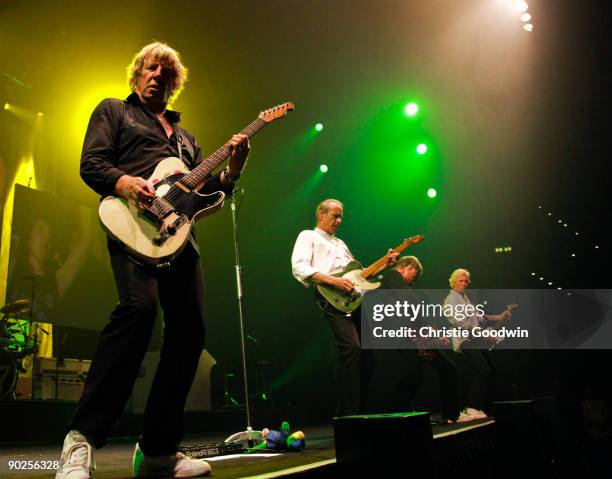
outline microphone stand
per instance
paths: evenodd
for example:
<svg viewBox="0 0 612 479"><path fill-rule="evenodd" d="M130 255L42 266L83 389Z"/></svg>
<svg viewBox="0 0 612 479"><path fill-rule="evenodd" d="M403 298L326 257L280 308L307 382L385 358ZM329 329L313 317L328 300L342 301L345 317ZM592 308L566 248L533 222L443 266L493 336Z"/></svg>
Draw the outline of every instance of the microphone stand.
<svg viewBox="0 0 612 479"><path fill-rule="evenodd" d="M236 196L235 189L230 198L230 202L232 214L235 264L237 300L238 306L240 330L244 390L245 398L246 420L246 430L235 433L228 437L224 442L242 442L246 443L248 447L253 447L256 441L259 442L263 441L262 431L254 431L251 425L251 405L249 395L246 352L246 339L244 317L243 298L242 269L240 264L238 234L238 228L237 217L238 213L236 205ZM244 197L244 189L241 189L242 194Z"/></svg>
<svg viewBox="0 0 612 479"><path fill-rule="evenodd" d="M31 372L32 382L32 390L31 399L42 399L42 389L41 385L42 381L42 372L39 371L40 362L38 358L38 337L37 330L33 340L32 374ZM34 322L35 297L36 281L35 275L32 274L31 279L32 283L30 304L29 325L29 329L28 333L32 333Z"/></svg>

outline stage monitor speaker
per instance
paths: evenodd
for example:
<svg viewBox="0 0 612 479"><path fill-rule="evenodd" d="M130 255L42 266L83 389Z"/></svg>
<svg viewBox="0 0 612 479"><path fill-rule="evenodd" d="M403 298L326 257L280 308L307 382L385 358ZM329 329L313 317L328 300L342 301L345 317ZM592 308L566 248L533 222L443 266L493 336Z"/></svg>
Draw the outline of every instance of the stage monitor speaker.
<svg viewBox="0 0 612 479"><path fill-rule="evenodd" d="M185 411L207 411L212 409L211 400L211 389L210 385L211 369L216 363L215 359L205 350L202 351L198 365L197 371L189 394L185 406ZM136 414L140 414L144 413L148 396L159 361L160 353L158 351L146 353L138 377L134 386L131 398L127 406L126 411Z"/></svg>
<svg viewBox="0 0 612 479"><path fill-rule="evenodd" d="M435 473L435 464L433 460L433 438L429 414L424 412L364 415L337 417L333 420L337 461L339 469L355 471L374 471L393 470L399 473L404 472L417 473L415 472Z"/></svg>
<svg viewBox="0 0 612 479"><path fill-rule="evenodd" d="M559 458L555 458L555 449L558 442L563 436L563 431L568 425L566 420L564 425L560 420L555 398L550 397L525 400L505 401L497 401L493 403L493 409L498 435L499 450L501 451L501 458L510 456L517 460L507 466L511 471L514 467L518 472L528 466L529 470L538 475L545 476L555 475L553 465L559 462Z"/></svg>

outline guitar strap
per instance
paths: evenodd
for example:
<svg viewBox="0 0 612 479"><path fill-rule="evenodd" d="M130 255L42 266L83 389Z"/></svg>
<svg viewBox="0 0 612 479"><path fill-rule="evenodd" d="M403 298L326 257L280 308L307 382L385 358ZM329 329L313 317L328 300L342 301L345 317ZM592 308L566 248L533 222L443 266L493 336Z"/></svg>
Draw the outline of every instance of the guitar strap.
<svg viewBox="0 0 612 479"><path fill-rule="evenodd" d="M191 170L196 166L195 161L195 150L192 144L187 135L184 135L178 126L176 130L179 159L185 163ZM182 151L183 147L185 148L188 155L187 161L183 160Z"/></svg>

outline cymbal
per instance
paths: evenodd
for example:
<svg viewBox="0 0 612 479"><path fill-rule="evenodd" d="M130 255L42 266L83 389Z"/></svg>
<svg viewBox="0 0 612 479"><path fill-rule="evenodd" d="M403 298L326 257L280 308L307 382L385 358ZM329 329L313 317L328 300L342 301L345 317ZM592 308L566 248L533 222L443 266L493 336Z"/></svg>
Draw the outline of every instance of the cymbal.
<svg viewBox="0 0 612 479"><path fill-rule="evenodd" d="M26 299L19 299L0 308L0 313L5 314L11 314L26 313L29 309L30 305L30 301Z"/></svg>

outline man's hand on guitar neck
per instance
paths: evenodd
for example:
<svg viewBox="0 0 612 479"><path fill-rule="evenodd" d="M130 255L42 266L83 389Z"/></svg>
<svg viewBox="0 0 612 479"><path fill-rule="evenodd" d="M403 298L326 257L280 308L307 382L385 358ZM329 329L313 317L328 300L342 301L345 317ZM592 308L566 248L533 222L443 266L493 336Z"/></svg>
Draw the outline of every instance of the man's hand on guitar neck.
<svg viewBox="0 0 612 479"><path fill-rule="evenodd" d="M317 283L324 284L331 286L339 290L347 293L351 293L354 289L354 283L350 280L345 278L333 276L318 272L313 274L311 278Z"/></svg>
<svg viewBox="0 0 612 479"><path fill-rule="evenodd" d="M151 202L155 196L155 188L143 178L131 176L126 174L120 177L115 184L114 193L128 200L131 204L135 205L138 209L143 210L147 204Z"/></svg>
<svg viewBox="0 0 612 479"><path fill-rule="evenodd" d="M376 276L378 274L383 272L384 270L397 264L400 256L400 253L391 248L390 247L386 256L386 262L374 272L373 271L372 276Z"/></svg>
<svg viewBox="0 0 612 479"><path fill-rule="evenodd" d="M226 185L230 185L235 183L241 175L247 160L250 149L249 138L243 134L235 134L227 144L230 148L231 154L227 169L223 170L220 177L221 182Z"/></svg>
<svg viewBox="0 0 612 479"><path fill-rule="evenodd" d="M386 256L387 260L387 267L396 265L397 264L400 253L391 248L390 248Z"/></svg>

